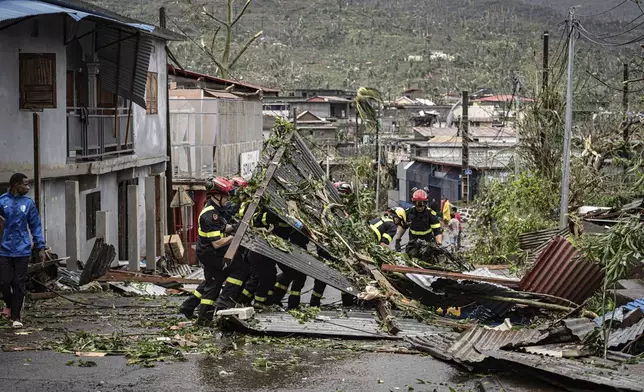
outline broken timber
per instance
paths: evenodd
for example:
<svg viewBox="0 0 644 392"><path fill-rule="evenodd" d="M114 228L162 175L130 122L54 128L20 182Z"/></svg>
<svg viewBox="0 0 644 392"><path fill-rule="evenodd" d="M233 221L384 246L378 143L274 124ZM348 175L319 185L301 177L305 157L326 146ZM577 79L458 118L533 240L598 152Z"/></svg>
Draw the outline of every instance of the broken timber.
<svg viewBox="0 0 644 392"><path fill-rule="evenodd" d="M273 176L286 149L286 145L294 133L291 133L275 153L271 161L266 170L265 175L251 202L246 210L244 215L237 229L234 237L224 257L225 263L227 264L231 263L240 247L242 240L246 232L250 225L250 222L258 207L261 200L265 193L269 183Z"/></svg>
<svg viewBox="0 0 644 392"><path fill-rule="evenodd" d="M519 281L511 279L497 278L482 276L471 275L454 272L439 271L420 268L382 264L382 271L393 272L408 273L432 276L436 277L452 279L476 281L498 284L511 288L518 288L519 284Z"/></svg>

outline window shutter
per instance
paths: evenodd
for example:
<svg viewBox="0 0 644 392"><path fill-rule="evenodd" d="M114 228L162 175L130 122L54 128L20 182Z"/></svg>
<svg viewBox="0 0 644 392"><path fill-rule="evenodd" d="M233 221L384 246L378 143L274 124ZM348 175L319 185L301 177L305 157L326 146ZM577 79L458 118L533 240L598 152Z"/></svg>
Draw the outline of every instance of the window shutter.
<svg viewBox="0 0 644 392"><path fill-rule="evenodd" d="M148 72L147 78L146 91L146 114L158 114L158 74L153 72Z"/></svg>
<svg viewBox="0 0 644 392"><path fill-rule="evenodd" d="M21 53L19 57L20 66L19 68L20 90L20 109L29 109L56 108L56 58L54 53L39 54Z"/></svg>

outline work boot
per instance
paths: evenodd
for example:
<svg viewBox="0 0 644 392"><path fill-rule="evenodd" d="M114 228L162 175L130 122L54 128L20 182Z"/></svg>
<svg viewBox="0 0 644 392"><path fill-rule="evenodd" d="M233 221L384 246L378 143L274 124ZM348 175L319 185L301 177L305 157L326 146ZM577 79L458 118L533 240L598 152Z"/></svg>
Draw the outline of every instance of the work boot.
<svg viewBox="0 0 644 392"><path fill-rule="evenodd" d="M194 313L194 308L191 309L182 305L179 309L179 313L183 315L188 319L193 319L195 318Z"/></svg>
<svg viewBox="0 0 644 392"><path fill-rule="evenodd" d="M300 306L300 301L301 299L300 295L289 295L288 299L287 310L296 309Z"/></svg>
<svg viewBox="0 0 644 392"><path fill-rule="evenodd" d="M212 322L213 318L216 313L218 309L216 306L212 306L201 306L199 311L199 315L197 321L197 326L209 326Z"/></svg>

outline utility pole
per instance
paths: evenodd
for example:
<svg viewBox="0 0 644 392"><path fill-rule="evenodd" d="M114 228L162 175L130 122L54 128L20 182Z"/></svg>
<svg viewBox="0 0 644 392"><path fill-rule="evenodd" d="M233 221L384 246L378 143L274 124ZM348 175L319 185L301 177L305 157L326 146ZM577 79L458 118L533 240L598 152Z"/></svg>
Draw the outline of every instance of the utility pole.
<svg viewBox="0 0 644 392"><path fill-rule="evenodd" d="M330 156L329 158L330 150L330 143L329 145L327 141L326 162L326 174L327 180L330 180Z"/></svg>
<svg viewBox="0 0 644 392"><path fill-rule="evenodd" d="M547 91L549 72L549 32L545 31L543 34L543 58L542 81L542 93Z"/></svg>
<svg viewBox="0 0 644 392"><path fill-rule="evenodd" d="M628 68L628 64L624 63L623 66L623 98L622 96L623 114L624 118L627 119L628 107L629 106L628 101L628 96L629 90L628 83L629 73ZM627 143L629 138L629 129L626 125L623 132L623 137L624 143Z"/></svg>
<svg viewBox="0 0 644 392"><path fill-rule="evenodd" d="M518 177L519 171L519 156L518 151L520 144L520 129L519 125L520 117L519 119L520 107L520 98L519 94L520 90L520 83L519 76L515 74L514 84L515 82L515 122L514 122L516 138L516 142L514 150L514 171L515 177Z"/></svg>
<svg viewBox="0 0 644 392"><path fill-rule="evenodd" d="M469 119L468 112L469 102L468 91L462 91L462 107L461 126L462 148L462 170L461 183L462 187L461 191L463 203L467 204L469 200L469 179L470 175L469 162Z"/></svg>
<svg viewBox="0 0 644 392"><path fill-rule="evenodd" d="M379 204L380 182L380 174L381 170L380 159L380 143L379 139L380 127L380 121L376 121L376 153L377 175L376 187L375 206L375 212L378 213L379 209Z"/></svg>
<svg viewBox="0 0 644 392"><path fill-rule="evenodd" d="M169 74L167 71L166 74L165 86L166 94L166 153L168 161L166 163L166 170L165 174L166 178L166 191L167 197L172 201L173 195L173 167L171 138L170 119L169 90ZM174 231L174 212L169 203L167 205L160 208L166 208L167 233L171 235ZM166 8L162 6L159 10L159 22L161 28L166 28ZM165 47L166 55L168 52L168 46ZM163 66L167 68L166 64Z"/></svg>
<svg viewBox="0 0 644 392"><path fill-rule="evenodd" d="M563 157L563 163L561 192L560 225L561 229L567 227L568 219L569 188L570 176L571 143L572 125L573 84L574 54L575 34L574 6L569 11L569 18L568 22L569 38L568 69L565 120L564 146Z"/></svg>

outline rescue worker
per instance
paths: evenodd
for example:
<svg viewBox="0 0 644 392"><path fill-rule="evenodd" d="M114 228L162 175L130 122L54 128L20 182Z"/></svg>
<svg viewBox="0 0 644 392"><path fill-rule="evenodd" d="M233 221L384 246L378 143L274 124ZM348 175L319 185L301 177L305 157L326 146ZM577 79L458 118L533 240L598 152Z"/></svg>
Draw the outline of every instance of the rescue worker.
<svg viewBox="0 0 644 392"><path fill-rule="evenodd" d="M309 303L311 307L320 307L322 298L327 285L319 280L315 280ZM345 182L340 181L333 184L334 187L338 192L343 200L353 194L351 185ZM323 249L317 246L317 253L319 257L332 261L336 260L327 252ZM353 302L353 296L342 293L343 305L350 306Z"/></svg>
<svg viewBox="0 0 644 392"><path fill-rule="evenodd" d="M205 290L201 296L198 324L205 325L211 320L218 309L225 309L233 305L231 298L236 298L241 291L241 287L249 272L241 252L238 253L229 266L224 263L224 256L233 237L227 235L235 229L228 223L227 216L229 209L228 202L233 186L232 182L223 177L212 177L206 180L206 189L210 198L201 212L198 221L198 239L196 248L197 256L203 265L206 283ZM225 288L221 290L224 281L228 283Z"/></svg>
<svg viewBox="0 0 644 392"><path fill-rule="evenodd" d="M247 298L254 294L254 306L260 308L269 305L273 294L273 290L276 280L277 271L275 261L261 254L249 250L247 257L254 275L246 282L243 293ZM288 241L292 231L291 226L282 220L270 210L261 210L254 215L252 226L266 228L273 227L272 233L277 236Z"/></svg>
<svg viewBox="0 0 644 392"><path fill-rule="evenodd" d="M10 190L0 196L0 226L4 229L0 241L0 287L5 305L1 313L3 317L11 319L13 328L22 328L21 314L23 309L25 294L25 286L29 261L32 254L32 248L39 254L40 262L44 261L45 256L44 252L45 246L39 214L36 204L32 199L26 196L30 189L27 176L21 173L15 173L10 178Z"/></svg>
<svg viewBox="0 0 644 392"><path fill-rule="evenodd" d="M368 222L371 229L376 235L379 245L383 247L388 247L396 235L398 226L405 227L407 219L405 210L399 206L386 211L380 218L376 218Z"/></svg>
<svg viewBox="0 0 644 392"><path fill-rule="evenodd" d="M423 240L431 243L435 242L440 245L442 241L442 233L441 224L436 212L431 209L427 206L428 196L424 190L416 190L412 196L414 207L409 208L406 212L410 234L409 237L409 242L407 246L407 253L413 255L415 251L415 246L418 240ZM406 228L401 233L399 232L396 237L396 250L400 252L400 242L402 235Z"/></svg>
<svg viewBox="0 0 644 392"><path fill-rule="evenodd" d="M237 221L241 221L250 202L248 195L245 190L249 184L243 177L237 176L230 179L233 184L233 189L232 193L236 198L237 203L231 203L232 210L231 213L232 217Z"/></svg>
<svg viewBox="0 0 644 392"><path fill-rule="evenodd" d="M270 299L270 304L280 304L285 294L288 293L287 309L295 309L299 307L301 300L301 292L305 284L307 276L304 274L288 266L280 264L280 268L283 273L277 277L273 290L273 294ZM299 230L292 229L288 239L291 243L300 247L305 250L309 241L309 237L302 233L305 229L302 223L294 218L291 218L295 227Z"/></svg>
<svg viewBox="0 0 644 392"><path fill-rule="evenodd" d="M207 279L202 283L193 291L191 296L183 302L179 308L179 313L183 314L186 318L191 319L194 317L194 312L200 303L203 295L208 288L209 284L213 284L212 280ZM220 214L228 221L230 221L237 211L237 208L229 203L226 203L226 214ZM213 179L209 178L206 183L206 187L213 183ZM231 184L233 187L232 192L235 192L235 184L233 179L231 179ZM207 189L208 197L211 192ZM208 199L204 208L207 207ZM239 187L242 184L238 184ZM200 262L201 258L199 258Z"/></svg>

